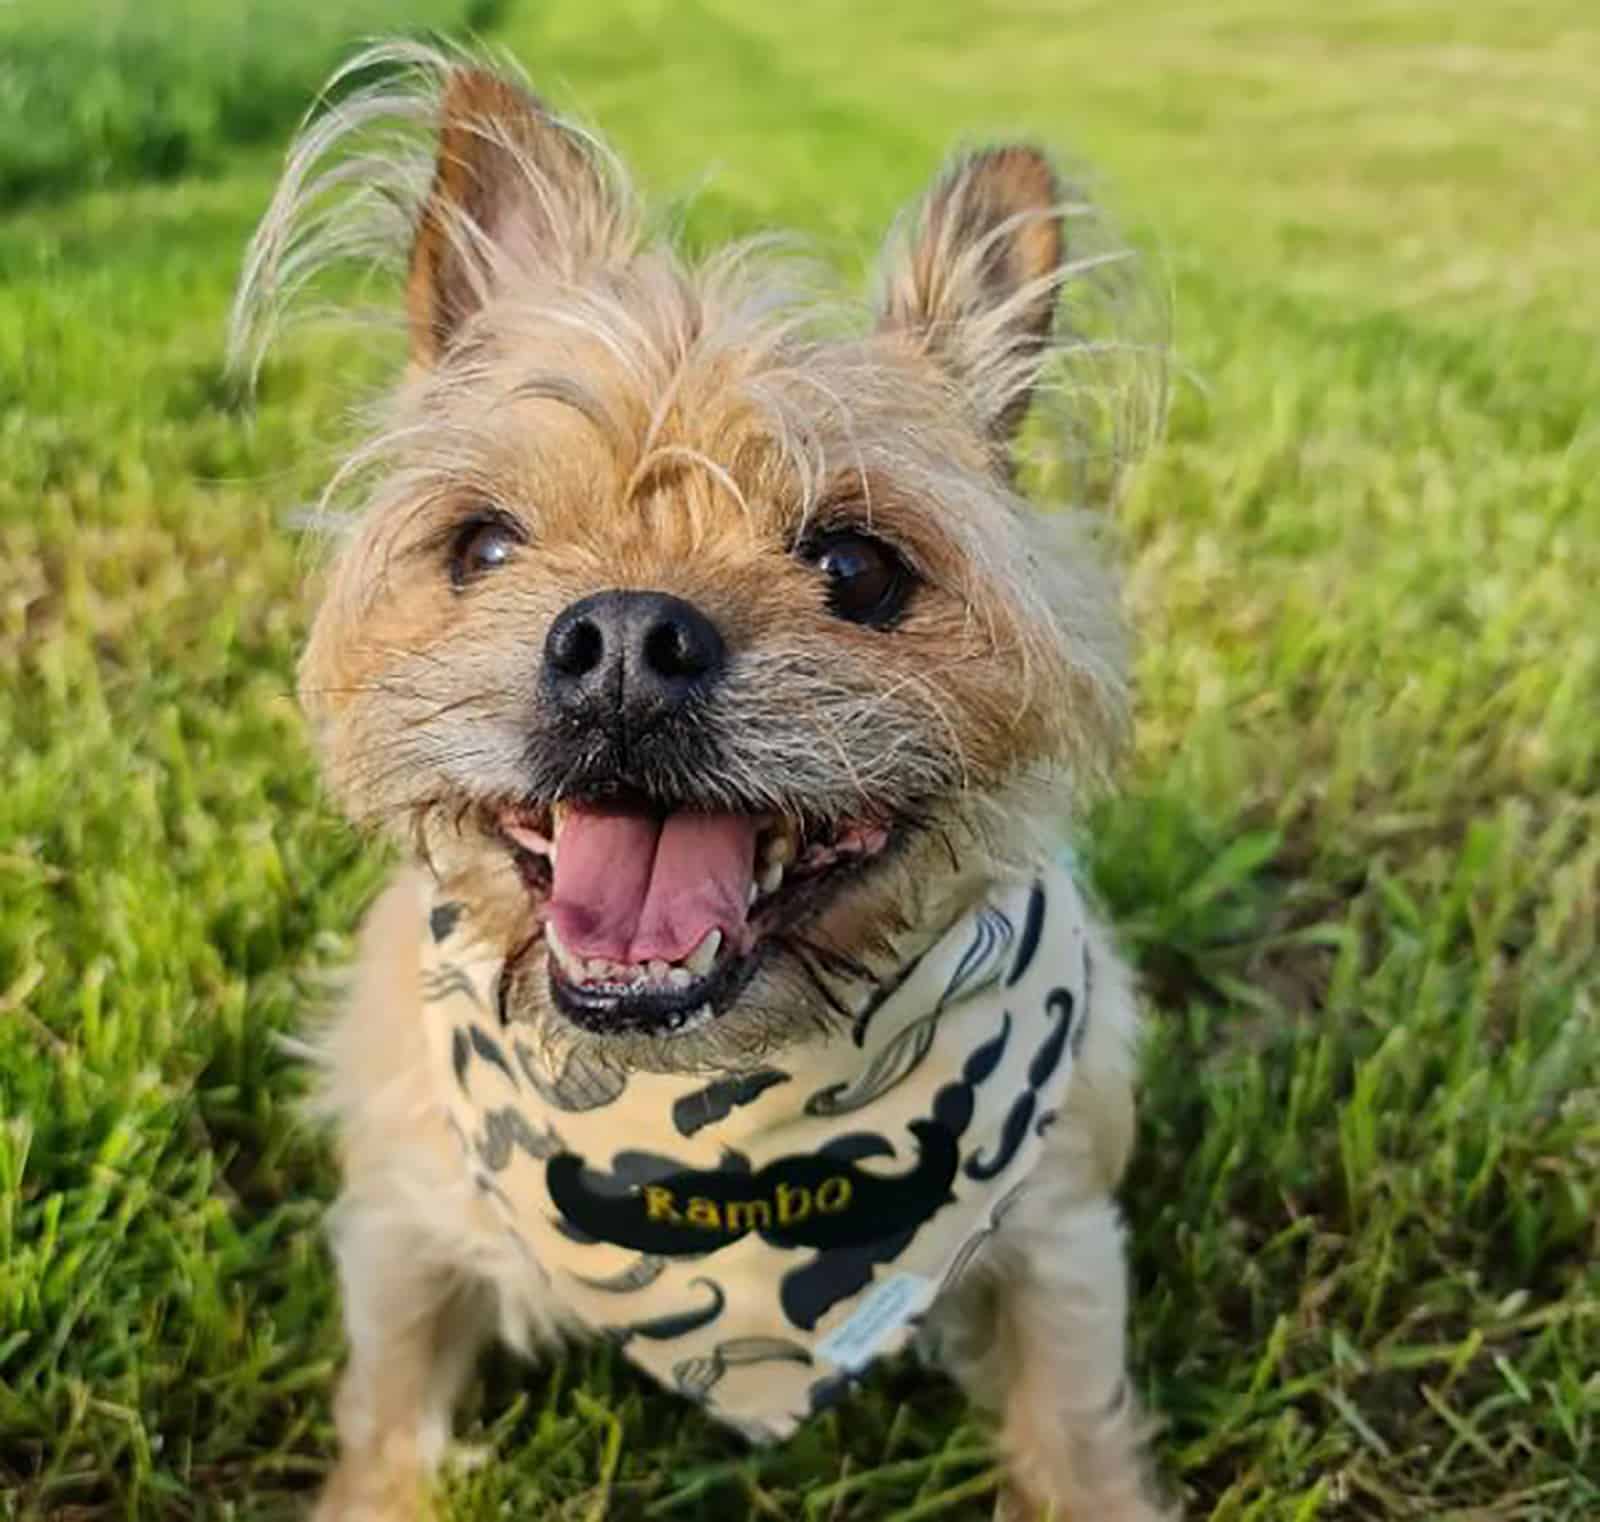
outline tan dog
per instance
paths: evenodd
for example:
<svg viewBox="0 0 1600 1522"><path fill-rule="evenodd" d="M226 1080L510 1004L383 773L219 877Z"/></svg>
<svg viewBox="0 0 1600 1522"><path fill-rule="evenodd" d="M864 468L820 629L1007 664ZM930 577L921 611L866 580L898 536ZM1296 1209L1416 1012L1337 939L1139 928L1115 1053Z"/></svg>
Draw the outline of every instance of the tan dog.
<svg viewBox="0 0 1600 1522"><path fill-rule="evenodd" d="M638 1352L640 1323L600 1325L566 1260L620 1265L604 1292L665 1295L672 1282L713 1285L714 1311L764 1329L763 1265L828 1269L830 1288L781 1335L739 1335L671 1364L677 1384L713 1407L716 1382L777 1419L739 1419L755 1437L785 1430L795 1390L815 1405L918 1327L973 1396L996 1408L1012 1478L1002 1505L1019 1518L1149 1519L1124 1368L1125 1274L1113 1191L1130 1150L1135 1007L1124 970L1068 884L1044 917L1037 887L1086 788L1104 773L1125 728L1124 653L1111 585L1072 514L1031 510L1018 494L1015 443L1043 385L1068 409L1099 400L1071 379L1096 346L1059 314L1112 263L1082 251L1093 222L1034 149L1006 146L957 159L905 222L864 323L818 296L761 246L691 262L651 236L606 154L502 76L458 60L410 54L410 82L358 91L308 129L256 243L241 299L242 333L330 252L402 247L411 363L342 479L361 493L305 653L301 687L335 793L354 819L389 830L413 859L369 914L352 993L320 1046L345 1177L334 1226L351 1352L336 1408L343 1452L318 1516L396 1522L421 1515L457 1397L485 1341L600 1332ZM1032 1057L1022 1041L1023 961L1063 962L1076 946ZM574 1152L596 1115L625 1143L663 1129L676 1155L618 1151L615 1177ZM400 123L428 134L426 166L387 141L373 161L338 157L349 133ZM856 1108L879 1130L840 1132L832 1119ZM939 1043L960 1017L984 1044ZM805 1095L814 1064L842 1081ZM900 1099L914 1136L882 1119ZM961 953L932 985L937 947ZM855 1206L879 1198L877 1228Z"/></svg>

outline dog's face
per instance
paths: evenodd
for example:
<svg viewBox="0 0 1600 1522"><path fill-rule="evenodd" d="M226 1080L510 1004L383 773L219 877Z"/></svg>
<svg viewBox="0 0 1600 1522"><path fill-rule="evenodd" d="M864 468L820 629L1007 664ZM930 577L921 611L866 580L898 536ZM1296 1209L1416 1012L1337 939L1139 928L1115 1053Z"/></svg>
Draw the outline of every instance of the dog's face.
<svg viewBox="0 0 1600 1522"><path fill-rule="evenodd" d="M508 1016L668 1066L765 1046L837 1017L830 976L882 977L1003 861L1036 850L1042 812L1066 812L1055 787L1103 761L1120 723L1120 650L1109 590L1066 519L1031 513L1011 486L1009 447L1052 346L1052 317L1066 254L1053 174L1033 150L1007 148L963 160L936 185L886 264L881 301L865 331L832 335L757 252L691 266L640 234L630 203L596 150L502 80L461 69L443 79L436 162L408 261L412 367L366 457L379 479L336 565L303 663L302 688L336 792L353 816L399 829L512 956Z"/></svg>

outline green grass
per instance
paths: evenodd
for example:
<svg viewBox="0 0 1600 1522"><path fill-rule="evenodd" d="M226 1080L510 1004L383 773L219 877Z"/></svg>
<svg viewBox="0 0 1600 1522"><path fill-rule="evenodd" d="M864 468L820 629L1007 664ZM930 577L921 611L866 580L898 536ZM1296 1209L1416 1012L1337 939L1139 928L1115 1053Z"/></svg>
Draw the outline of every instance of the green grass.
<svg viewBox="0 0 1600 1522"><path fill-rule="evenodd" d="M330 70L347 54L352 41L375 31L490 24L501 8L498 0L334 0L159 0L7 0L0 8L0 208L24 198L130 179L164 179L219 166L228 147L263 140L294 124Z"/></svg>
<svg viewBox="0 0 1600 1522"><path fill-rule="evenodd" d="M1094 869L1152 992L1141 1149L1125 1195L1135 1231L1137 1377L1166 1424L1157 1452L1191 1516L1254 1522L1389 1518L1546 1522L1600 1515L1600 617L1600 302L1591 275L1600 256L1600 20L1588 0L1154 4L628 4L609 11L552 0L511 10L494 31L563 102L581 104L668 194L717 169L694 214L705 232L795 222L853 261L954 136L1013 130L1066 141L1103 168L1127 217L1164 251L1178 309L1179 379L1170 437L1120 518L1141 645L1141 742L1125 796L1096 822ZM325 1465L340 1332L317 1218L334 1182L323 1144L294 1123L299 1076L273 1043L314 1002L382 868L322 805L289 692L308 558L283 525L325 468L348 400L336 349L303 343L269 367L256 413L233 410L219 368L222 321L241 246L268 193L272 164L209 127L207 176L51 197L0 222L0 1516L60 1519L272 1517L294 1511ZM453 1489L453 1517L974 1519L987 1514L991 1456L949 1389L905 1367L777 1453L752 1456L601 1351L528 1372L498 1360L462 1425L501 1456ZM176 29L159 66L214 92L206 36L235 50L239 29ZM309 39L287 24L251 58L298 79L333 25ZM49 36L93 44L52 6ZM0 8L0 37L43 11Z"/></svg>

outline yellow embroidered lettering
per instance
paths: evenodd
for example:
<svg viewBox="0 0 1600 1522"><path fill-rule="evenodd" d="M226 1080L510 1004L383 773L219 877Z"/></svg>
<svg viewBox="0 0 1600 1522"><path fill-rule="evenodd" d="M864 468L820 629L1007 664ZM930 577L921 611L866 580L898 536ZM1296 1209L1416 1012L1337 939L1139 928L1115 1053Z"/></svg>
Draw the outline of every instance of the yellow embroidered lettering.
<svg viewBox="0 0 1600 1522"><path fill-rule="evenodd" d="M706 1229L717 1230L722 1229L722 1222L716 1202L703 1197L695 1196L690 1198L687 1209L687 1219L689 1224Z"/></svg>
<svg viewBox="0 0 1600 1522"><path fill-rule="evenodd" d="M846 1176L834 1176L824 1181L816 1191L816 1205L820 1211L831 1214L841 1212L849 1206L853 1192L852 1183Z"/></svg>
<svg viewBox="0 0 1600 1522"><path fill-rule="evenodd" d="M654 1221L667 1221L675 1224L681 1223L683 1218L675 1206L675 1196L671 1190L661 1186L646 1186L644 1192L648 1219Z"/></svg>
<svg viewBox="0 0 1600 1522"><path fill-rule="evenodd" d="M772 1208L764 1198L751 1200L730 1202L725 1206L726 1228L730 1233L753 1229L766 1229L772 1225Z"/></svg>
<svg viewBox="0 0 1600 1522"><path fill-rule="evenodd" d="M812 1210L812 1199L809 1191L802 1186L792 1186L779 1182L776 1193L778 1223L782 1225L795 1224L807 1218Z"/></svg>

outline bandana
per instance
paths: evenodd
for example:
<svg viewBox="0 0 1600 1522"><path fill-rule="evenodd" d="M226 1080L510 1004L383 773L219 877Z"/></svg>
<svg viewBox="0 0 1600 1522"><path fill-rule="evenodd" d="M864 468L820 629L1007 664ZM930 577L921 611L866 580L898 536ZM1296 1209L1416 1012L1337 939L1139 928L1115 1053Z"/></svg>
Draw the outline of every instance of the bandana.
<svg viewBox="0 0 1600 1522"><path fill-rule="evenodd" d="M661 1382L758 1442L778 1439L844 1392L874 1359L901 1350L934 1299L968 1267L1031 1171L1064 1094L1085 1029L1091 974L1087 913L1071 876L1055 868L1034 882L996 888L886 983L829 999L851 1014L849 1030L782 1049L771 1064L710 1075L623 1071L580 1049L553 1055L504 1012L500 996L504 958L478 941L462 904L434 899L422 939L424 1011L440 1096L479 1189L489 1197L550 1296Z"/></svg>

